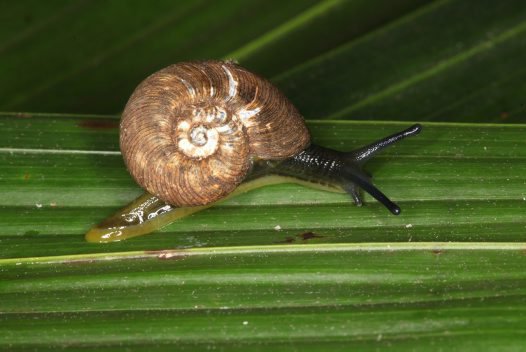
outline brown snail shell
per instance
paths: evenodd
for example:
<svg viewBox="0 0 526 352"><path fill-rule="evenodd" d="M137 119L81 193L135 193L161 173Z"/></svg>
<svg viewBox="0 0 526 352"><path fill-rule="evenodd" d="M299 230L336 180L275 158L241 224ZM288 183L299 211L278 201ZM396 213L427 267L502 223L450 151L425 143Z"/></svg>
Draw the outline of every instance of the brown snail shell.
<svg viewBox="0 0 526 352"><path fill-rule="evenodd" d="M282 159L293 156L306 148L311 141L302 116L283 94L268 81L231 62L214 61L180 63L164 68L145 79L136 89L130 98L124 110L121 121L120 147L128 170L139 185L169 204L180 206L204 205L219 200L234 190L245 178L255 158L267 160Z"/></svg>

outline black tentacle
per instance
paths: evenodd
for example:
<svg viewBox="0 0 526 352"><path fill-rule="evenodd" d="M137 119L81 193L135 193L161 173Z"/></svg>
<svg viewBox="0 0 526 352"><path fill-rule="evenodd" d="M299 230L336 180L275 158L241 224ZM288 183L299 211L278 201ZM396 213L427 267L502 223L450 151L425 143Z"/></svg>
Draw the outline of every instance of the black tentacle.
<svg viewBox="0 0 526 352"><path fill-rule="evenodd" d="M357 205L362 205L362 199L358 187L363 189L381 203L395 215L400 214L401 209L376 187L371 183L371 177L362 168L364 163L381 150L407 137L418 134L422 128L418 123L405 130L394 134L363 147L350 152L341 152L319 146L313 145L296 155L280 162L272 161L262 161L256 164L253 170L253 177L257 177L263 174L276 174L290 176L309 182L326 184L341 188L351 196Z"/></svg>
<svg viewBox="0 0 526 352"><path fill-rule="evenodd" d="M393 144L407 137L411 136L416 135L421 132L422 128L421 124L415 124L407 129L391 135L387 137L381 139L361 148L352 151L347 153L347 158L356 162L363 164L375 155L380 151Z"/></svg>

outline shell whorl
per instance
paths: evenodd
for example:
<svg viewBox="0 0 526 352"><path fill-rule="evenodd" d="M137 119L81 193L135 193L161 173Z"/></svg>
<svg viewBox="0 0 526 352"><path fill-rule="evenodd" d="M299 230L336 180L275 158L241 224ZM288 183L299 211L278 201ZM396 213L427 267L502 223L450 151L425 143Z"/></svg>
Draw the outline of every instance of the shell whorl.
<svg viewBox="0 0 526 352"><path fill-rule="evenodd" d="M299 153L309 145L310 138L301 116L293 105L269 82L230 62L209 61L181 63L167 67L151 75L138 86L130 98L122 115L120 140L121 150L128 169L138 184L148 191L170 204L181 206L203 205L219 200L235 189L244 179L250 168L254 157L261 159L283 159Z"/></svg>

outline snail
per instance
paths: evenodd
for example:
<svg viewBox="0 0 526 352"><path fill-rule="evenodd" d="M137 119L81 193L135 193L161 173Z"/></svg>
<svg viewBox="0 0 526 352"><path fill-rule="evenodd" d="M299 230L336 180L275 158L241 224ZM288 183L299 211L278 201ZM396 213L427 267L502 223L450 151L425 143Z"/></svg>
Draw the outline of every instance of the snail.
<svg viewBox="0 0 526 352"><path fill-rule="evenodd" d="M120 148L128 171L146 193L108 219L91 229L85 236L89 242L107 242L118 241L152 232L176 220L206 208L222 200L255 188L278 183L291 182L331 191L348 193L357 205L362 205L361 188L381 203L393 214L400 215L400 208L371 183L371 178L362 168L363 164L379 151L405 138L419 133L422 129L419 124L350 152L341 152L312 144L304 119L292 103L270 82L230 61L178 62L147 77L135 90L124 108L120 125Z"/></svg>

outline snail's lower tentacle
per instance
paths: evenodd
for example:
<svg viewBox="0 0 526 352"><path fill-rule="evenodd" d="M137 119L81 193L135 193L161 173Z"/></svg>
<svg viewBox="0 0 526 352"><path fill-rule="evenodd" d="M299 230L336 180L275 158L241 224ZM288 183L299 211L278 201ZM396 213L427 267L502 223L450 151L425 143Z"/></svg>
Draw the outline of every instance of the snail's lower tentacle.
<svg viewBox="0 0 526 352"><path fill-rule="evenodd" d="M400 207L393 202L384 194L376 187L371 183L366 175L360 169L354 168L350 165L345 165L342 174L345 180L348 180L356 184L363 189L386 207L391 213L395 215L399 215L401 211ZM345 189L349 189L346 186Z"/></svg>
<svg viewBox="0 0 526 352"><path fill-rule="evenodd" d="M361 205L362 200L357 188L358 187L363 189L396 215L400 214L400 208L394 203L377 188L372 183L369 176L361 169L361 164L357 161L351 160L347 157L348 153L333 150L315 145L312 145L302 152L295 156L285 160L278 164L274 165L268 163L272 169L269 171L274 173L291 176L308 181L322 183L335 187L340 187L351 195L356 204Z"/></svg>
<svg viewBox="0 0 526 352"><path fill-rule="evenodd" d="M344 185L344 188L345 192L349 194L352 198L356 206L361 206L363 205L363 201L362 196L361 196L359 187L355 184L354 183L350 183L346 185Z"/></svg>

